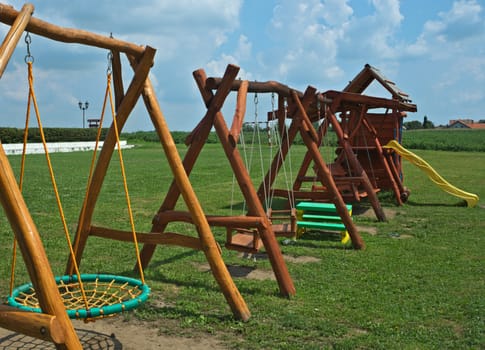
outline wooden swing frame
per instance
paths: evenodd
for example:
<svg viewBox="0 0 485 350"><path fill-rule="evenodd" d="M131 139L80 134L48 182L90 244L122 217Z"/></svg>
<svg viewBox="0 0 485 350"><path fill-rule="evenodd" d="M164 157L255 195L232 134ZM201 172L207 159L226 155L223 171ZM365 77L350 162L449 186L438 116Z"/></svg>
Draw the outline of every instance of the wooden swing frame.
<svg viewBox="0 0 485 350"><path fill-rule="evenodd" d="M268 113L268 118L273 118L274 113L278 121L281 146L279 153L275 155L264 179L257 190L257 194L261 204L264 199L265 188L276 196L287 198L288 194L287 190L273 188L277 176L297 135L300 134L310 156L318 170L318 180L325 185L331 202L335 204L336 210L349 234L355 249L364 249L365 245L351 217L326 164L319 151L318 137L307 112L316 106L318 96L314 87L308 86L304 93L276 81L259 82L253 81L247 83L249 92L273 93L277 95L278 105L277 109ZM236 114L228 137L233 145L237 139L243 123L240 116ZM207 79L207 87L218 91L224 86L221 78L213 77ZM236 79L229 88L233 91L239 91L245 82ZM292 194L295 199L301 199L299 193L293 189ZM291 118L290 126L286 129L285 118ZM239 101L236 110L240 110Z"/></svg>
<svg viewBox="0 0 485 350"><path fill-rule="evenodd" d="M161 231L150 233L137 233L138 241L144 243L177 245L203 251L214 275L235 317L242 320L249 320L250 313L223 261L217 244L195 193L191 185L157 100L148 75L154 59L155 49L136 45L131 43L81 30L61 27L32 17L34 6L26 3L19 12L11 6L0 3L0 22L11 26L0 48L0 79L24 31L65 43L76 43L109 50L113 53L113 73L115 97L117 110L116 117L119 132L122 128L140 96L142 96L174 176L175 186L183 198L189 210L188 215L197 228L198 238L184 236L180 234ZM24 312L9 306L0 305L0 327L54 343L57 349L82 349L79 339L67 314L60 295L38 231L18 186L14 173L4 150L0 143L0 201L15 235L32 283L39 300L41 313ZM105 228L92 226L92 218L96 204L116 143L116 129L111 125L98 159L94 174L88 190L86 211L79 222L75 242L75 256L79 263L89 235L94 235L124 241L131 241L131 233ZM121 72L121 53L126 54L134 71L133 79L125 93L123 86ZM66 269L67 275L73 271L73 261L69 260Z"/></svg>
<svg viewBox="0 0 485 350"><path fill-rule="evenodd" d="M222 216L206 215L209 225L219 227L225 227L229 235L233 235L230 231L236 228L249 234L244 237L244 242L236 242L232 239L225 247L255 254L260 244L264 245L274 272L280 290L280 294L287 297L295 294L295 288L276 239L273 233L271 224L258 197L237 146L237 138L242 125L246 108L246 97L248 90L248 82L244 81L240 84L234 121L230 131L225 122L221 109L224 102L235 83L240 68L234 65L228 65L219 87L213 92L214 88L209 85L210 80L203 69L194 71L193 75L207 109L205 116L188 136L185 142L188 147L183 162L186 173L190 174L205 143L212 128L215 129L246 202L249 213L245 216ZM173 182L164 201L154 219L152 231L164 230L170 222L178 221L191 222L190 216L186 212L173 210L181 193L175 182ZM149 243L144 245L141 254L142 266L147 266L157 246ZM249 241L245 238L249 237Z"/></svg>

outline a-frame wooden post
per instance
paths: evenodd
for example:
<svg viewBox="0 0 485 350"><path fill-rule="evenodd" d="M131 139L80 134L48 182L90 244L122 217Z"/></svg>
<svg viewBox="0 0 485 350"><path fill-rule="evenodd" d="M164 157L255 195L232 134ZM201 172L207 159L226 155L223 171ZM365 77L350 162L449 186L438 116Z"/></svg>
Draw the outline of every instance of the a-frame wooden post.
<svg viewBox="0 0 485 350"><path fill-rule="evenodd" d="M358 231L349 214L341 195L338 190L329 170L319 151L320 140L306 112L315 101L316 91L313 87L308 87L304 94L300 97L301 94L294 90L289 90L288 95L288 115L292 119L287 132L281 134L282 142L280 152L275 156L269 169L265 176L264 183L260 185L258 192L260 197L263 195L263 188L270 188L272 192L280 195L286 195L281 191L273 189L274 182L281 167L297 134L300 133L307 149L305 156L308 165L312 159L317 169L317 177L320 182L326 186L327 190L326 198L331 202L335 204L337 211L348 231L355 249L364 249L365 245ZM293 194L297 199L300 195L312 196L312 193L300 194L294 191ZM322 194L317 194L320 198Z"/></svg>
<svg viewBox="0 0 485 350"><path fill-rule="evenodd" d="M319 147L318 137L306 112L307 108L301 103L300 99L295 91L292 92L292 97L298 108L298 113L292 118L300 124L300 133L304 142L310 153L317 169L317 173L321 182L325 184L330 195L331 200L335 205L337 212L341 218L351 238L353 247L356 249L364 249L365 245L355 225L352 220L340 193L326 164L320 154ZM315 95L316 89L309 87L304 95Z"/></svg>
<svg viewBox="0 0 485 350"><path fill-rule="evenodd" d="M200 250L205 253L214 274L236 318L246 320L251 316L247 307L224 264L216 243L201 207L188 179L172 138L159 107L148 74L153 63L154 49L76 29L64 28L33 18L27 24L26 29L31 32L57 41L82 44L111 50L114 54L113 65L117 112L116 119L119 133L140 96L143 95L151 118L160 138L176 182L187 204L193 223L197 226L198 238L176 234L148 233L136 232L140 243L172 244ZM96 226L92 225L92 217L101 188L116 142L115 131L113 122L107 136L86 195L86 208L80 216L75 241L76 260L81 261L82 255L88 236L93 235L123 241L130 241L131 232ZM49 290L45 291L42 283L42 291L37 290L47 301L41 300L41 306L49 311L55 310L56 315L62 307L62 313L59 317L64 333L63 334L69 349L78 349L74 343L77 338L74 332L72 336L67 332L72 328L62 303L56 308L56 295ZM129 87L124 94L121 79L121 65L119 59L119 52L124 52L133 63L135 72ZM12 25L19 13L11 7L0 3L0 21ZM4 195L7 214L14 216L16 212L10 213L11 206L16 206L16 202L9 199L7 191ZM24 254L32 255L33 262L42 252L34 254L34 243L28 250L20 244ZM42 275L41 281L50 278L48 267L40 270ZM69 260L66 267L68 273L73 272L73 261ZM39 277L35 270L31 278L35 286ZM2 57L10 56L12 49L6 49ZM47 259L38 259L41 265L48 265ZM36 231L29 227L29 234ZM61 323L66 318L67 326ZM13 216L11 222L15 223ZM7 183L12 183L11 178Z"/></svg>
<svg viewBox="0 0 485 350"><path fill-rule="evenodd" d="M347 136L344 133L334 113L334 111L340 102L338 98L335 98L331 106L327 106L326 113L333 128L349 162L351 167L352 167L358 176L362 178L362 183L366 191L377 218L380 221L386 221L386 217L384 212L368 176L362 166L353 152L352 147Z"/></svg>
<svg viewBox="0 0 485 350"><path fill-rule="evenodd" d="M0 143L0 201L12 228L38 299L42 313L38 314L29 312L23 312L7 306L0 306L0 326L21 333L37 338L53 342L58 350L67 349L72 350L83 349L65 310L64 305L38 231L18 186L15 176L3 148ZM19 13L15 12L11 27L0 48L0 79L3 73L19 40L30 20L34 9L33 5L26 4Z"/></svg>
<svg viewBox="0 0 485 350"><path fill-rule="evenodd" d="M193 74L207 109L206 114L188 138L189 147L184 159L185 170L189 175L192 169L212 127L214 127L223 147L237 180L247 204L248 210L248 219L230 217L226 218L216 217L208 217L209 224L227 225L245 222L250 225L258 226L259 233L265 247L282 295L290 296L295 294L295 289L275 237L270 223L259 199L236 146L220 110L233 85L235 79L239 70L237 66L229 65L215 94L213 94L211 89L206 85L207 79L205 72L201 69L197 70ZM179 195L176 187L173 182L168 194L154 221L154 231L163 230L168 222L168 217L183 219L183 213L169 213L174 208ZM142 248L142 259L144 266L148 263L155 249L155 245L147 244Z"/></svg>

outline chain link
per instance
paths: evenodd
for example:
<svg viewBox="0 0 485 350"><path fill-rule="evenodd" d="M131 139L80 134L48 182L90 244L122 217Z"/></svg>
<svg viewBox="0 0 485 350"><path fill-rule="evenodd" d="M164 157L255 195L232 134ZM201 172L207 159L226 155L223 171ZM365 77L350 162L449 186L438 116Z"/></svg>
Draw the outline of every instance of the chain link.
<svg viewBox="0 0 485 350"><path fill-rule="evenodd" d="M108 64L107 67L107 75L110 75L112 72L112 67L113 55L111 51L109 51L107 55Z"/></svg>
<svg viewBox="0 0 485 350"><path fill-rule="evenodd" d="M258 106L259 100L258 95L259 94L255 93L254 98L255 114L255 118L257 122L258 112Z"/></svg>
<svg viewBox="0 0 485 350"><path fill-rule="evenodd" d="M27 54L24 59L25 63L32 63L34 62L34 58L31 54L30 50L30 46L31 42L32 42L31 37L29 32L27 32L24 40L27 46Z"/></svg>

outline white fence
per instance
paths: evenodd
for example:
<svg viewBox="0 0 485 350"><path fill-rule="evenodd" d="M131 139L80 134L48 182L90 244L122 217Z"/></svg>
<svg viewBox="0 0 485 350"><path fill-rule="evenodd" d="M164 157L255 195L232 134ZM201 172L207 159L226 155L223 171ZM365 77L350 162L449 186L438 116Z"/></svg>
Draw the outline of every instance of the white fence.
<svg viewBox="0 0 485 350"><path fill-rule="evenodd" d="M89 151L94 150L96 142L70 142L48 143L47 146L49 153L62 152ZM23 144L18 143L16 144L2 144L3 147L7 155L11 155L22 154ZM29 154L44 154L44 148L42 143L28 143L26 151ZM135 147L132 145L128 145L125 140L119 142L122 149ZM102 149L103 142L100 142L98 147Z"/></svg>

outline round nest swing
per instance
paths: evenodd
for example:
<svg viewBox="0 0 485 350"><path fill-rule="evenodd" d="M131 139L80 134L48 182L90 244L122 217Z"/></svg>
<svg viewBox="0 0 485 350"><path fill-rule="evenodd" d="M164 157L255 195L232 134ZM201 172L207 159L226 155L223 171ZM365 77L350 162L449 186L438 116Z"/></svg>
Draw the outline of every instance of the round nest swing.
<svg viewBox="0 0 485 350"><path fill-rule="evenodd" d="M77 275L66 275L55 278L58 289L65 306L68 316L72 319L84 319L104 317L110 315L133 309L141 305L147 300L150 293L150 288L139 280L127 277L104 274L82 274L80 284ZM12 293L8 298L7 303L11 306L28 311L35 312L42 312L34 289L32 283L28 283L14 289ZM85 297L83 296L82 289L84 289Z"/></svg>

